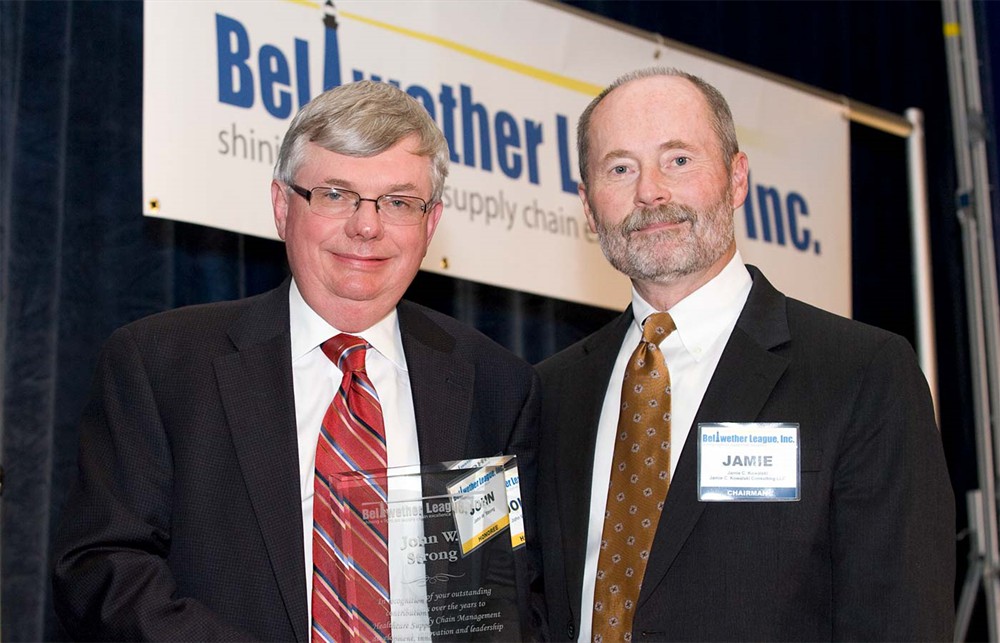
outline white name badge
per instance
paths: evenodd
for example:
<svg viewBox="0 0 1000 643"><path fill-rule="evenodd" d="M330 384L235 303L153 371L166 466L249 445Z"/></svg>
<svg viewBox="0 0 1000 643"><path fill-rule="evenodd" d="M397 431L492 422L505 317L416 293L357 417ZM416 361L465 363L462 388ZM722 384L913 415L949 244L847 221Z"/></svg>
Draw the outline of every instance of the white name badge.
<svg viewBox="0 0 1000 643"><path fill-rule="evenodd" d="M795 423L700 423L698 427L698 497L701 502L759 502L796 501L800 499L799 425Z"/></svg>
<svg viewBox="0 0 1000 643"><path fill-rule="evenodd" d="M510 515L506 492L506 477L502 466L484 466L471 472L447 486L454 510L453 514L456 526L461 542L461 552L464 557L494 537L503 532L510 524Z"/></svg>
<svg viewBox="0 0 1000 643"><path fill-rule="evenodd" d="M487 457L467 460L451 463L450 468L465 468L491 466L502 466L504 470L507 503L509 514L509 526L513 550L525 545L526 539L519 484L519 474L515 455L501 456Z"/></svg>

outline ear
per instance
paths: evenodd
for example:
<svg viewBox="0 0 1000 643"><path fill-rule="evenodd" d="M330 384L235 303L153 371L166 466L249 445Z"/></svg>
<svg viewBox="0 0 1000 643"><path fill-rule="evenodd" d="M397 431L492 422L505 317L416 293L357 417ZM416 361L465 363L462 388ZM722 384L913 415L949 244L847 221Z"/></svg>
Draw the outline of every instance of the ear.
<svg viewBox="0 0 1000 643"><path fill-rule="evenodd" d="M597 232L594 219L594 215L591 209L587 193L586 185L582 182L578 184L578 195L580 196L583 206L584 213L587 220L589 229L591 233L596 234Z"/></svg>
<svg viewBox="0 0 1000 643"><path fill-rule="evenodd" d="M271 189L271 197L274 220L278 235L281 240L285 240L285 230L288 212L288 197L287 192L283 185L276 180L272 180Z"/></svg>
<svg viewBox="0 0 1000 643"><path fill-rule="evenodd" d="M738 152L733 158L731 168L730 187L732 198L732 206L734 210L740 207L744 202L748 193L748 180L749 172L747 155L743 152Z"/></svg>
<svg viewBox="0 0 1000 643"><path fill-rule="evenodd" d="M433 205L427 214L425 223L426 227L426 242L429 246L442 215L443 211L443 203L439 201Z"/></svg>

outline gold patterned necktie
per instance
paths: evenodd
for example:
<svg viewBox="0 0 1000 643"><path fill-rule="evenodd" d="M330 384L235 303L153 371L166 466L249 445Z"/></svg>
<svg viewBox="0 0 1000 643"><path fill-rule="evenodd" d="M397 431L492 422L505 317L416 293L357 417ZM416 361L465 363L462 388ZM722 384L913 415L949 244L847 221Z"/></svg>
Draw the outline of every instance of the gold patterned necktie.
<svg viewBox="0 0 1000 643"><path fill-rule="evenodd" d="M658 344L677 328L668 313L654 313L645 319L642 339L630 358L625 370L618 423L595 588L591 639L596 643L609 643L613 641L630 641L635 609L651 547L668 489L670 478L670 376Z"/></svg>

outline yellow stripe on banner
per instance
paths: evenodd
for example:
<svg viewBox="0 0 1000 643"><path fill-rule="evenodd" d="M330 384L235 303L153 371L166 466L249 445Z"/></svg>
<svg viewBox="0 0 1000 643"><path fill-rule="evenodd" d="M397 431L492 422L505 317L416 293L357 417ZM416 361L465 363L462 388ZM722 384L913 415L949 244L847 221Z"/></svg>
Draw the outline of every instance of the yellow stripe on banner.
<svg viewBox="0 0 1000 643"><path fill-rule="evenodd" d="M352 13L340 11L339 16L440 46L511 71L554 85L591 96L597 96L605 87L590 83L584 82L478 50L447 39L383 22Z"/></svg>
<svg viewBox="0 0 1000 643"><path fill-rule="evenodd" d="M955 37L961 35L961 28L959 23L953 22L948 22L944 24L944 35L947 37Z"/></svg>
<svg viewBox="0 0 1000 643"><path fill-rule="evenodd" d="M349 12L339 11L336 16L353 20L413 38L441 46L502 68L564 88L591 96L595 96L603 90L603 86L581 81L488 53L436 36L401 27ZM315 9L321 8L321 3L310 0L284 0L290 3Z"/></svg>

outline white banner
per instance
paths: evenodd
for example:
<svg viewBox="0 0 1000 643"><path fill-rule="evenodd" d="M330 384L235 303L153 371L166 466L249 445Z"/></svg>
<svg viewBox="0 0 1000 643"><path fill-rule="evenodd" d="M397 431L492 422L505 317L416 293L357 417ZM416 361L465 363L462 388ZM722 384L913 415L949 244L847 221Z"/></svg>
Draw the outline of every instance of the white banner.
<svg viewBox="0 0 1000 643"><path fill-rule="evenodd" d="M268 185L281 138L297 108L327 87L363 78L393 82L424 103L446 135L452 151L452 166L444 197L445 213L422 268L428 271L596 306L622 308L629 299L628 281L609 266L587 228L577 193L576 124L583 107L608 83L624 72L653 65L674 66L699 75L720 89L732 106L741 145L750 158L751 186L747 204L736 216L738 244L747 262L757 265L783 291L837 313L851 315L848 123L840 105L690 53L675 50L548 5L514 1L441 2L340 0L335 6L299 0L251 2L155 1L145 2L143 174L144 214L275 239Z"/></svg>

